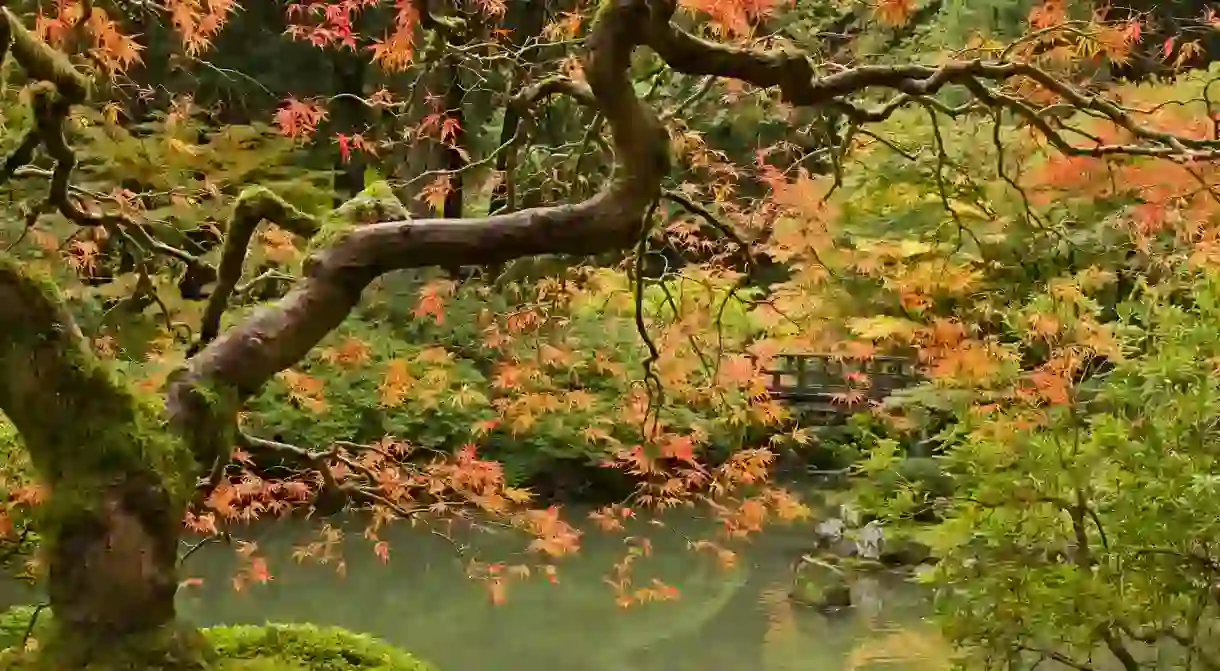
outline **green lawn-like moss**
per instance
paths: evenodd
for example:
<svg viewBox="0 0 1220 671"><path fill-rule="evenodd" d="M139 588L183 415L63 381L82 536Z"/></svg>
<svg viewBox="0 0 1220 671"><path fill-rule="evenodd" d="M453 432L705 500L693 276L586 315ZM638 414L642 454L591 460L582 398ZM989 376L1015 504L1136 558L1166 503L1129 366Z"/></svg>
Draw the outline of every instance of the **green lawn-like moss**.
<svg viewBox="0 0 1220 671"><path fill-rule="evenodd" d="M431 671L431 667L421 662L406 652L370 637L336 628L322 628L305 624L288 625L240 626L215 627L204 631L222 660L220 668L229 671L382 671Z"/></svg>
<svg viewBox="0 0 1220 671"><path fill-rule="evenodd" d="M270 624L259 626L246 625L212 627L202 631L216 652L217 661L213 668L217 671L432 671L432 667L418 660L408 653L371 637L336 628L325 628L307 624ZM20 646L34 611L34 607L20 606L0 613L0 649ZM50 610L43 610L40 614L32 635L36 640L48 632L50 624Z"/></svg>

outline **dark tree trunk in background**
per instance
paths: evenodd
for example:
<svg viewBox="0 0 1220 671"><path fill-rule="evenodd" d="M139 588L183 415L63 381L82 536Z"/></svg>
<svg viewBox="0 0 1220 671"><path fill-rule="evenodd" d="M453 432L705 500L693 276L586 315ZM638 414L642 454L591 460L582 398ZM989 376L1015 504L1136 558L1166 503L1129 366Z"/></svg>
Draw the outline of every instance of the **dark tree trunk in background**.
<svg viewBox="0 0 1220 671"><path fill-rule="evenodd" d="M340 95L332 104L335 132L350 136L364 133L369 119L369 111L359 99L365 96L367 65L363 55L337 49L333 56L334 70L338 93L348 95ZM337 207L363 190L366 161L362 150L350 148L346 157L340 152L336 159L336 174L334 178L334 206Z"/></svg>
<svg viewBox="0 0 1220 671"><path fill-rule="evenodd" d="M442 217L448 219L457 219L463 216L465 192L463 186L465 177L463 171L468 161L463 157L462 150L465 150L467 133L465 126L466 118L463 112L464 98L461 71L456 60L448 57L442 67L447 85L444 98L445 115L456 122L456 132L448 141L452 144L443 148L444 160L444 169L448 172L449 190L444 201ZM454 266L445 268L451 278L457 280L469 279L472 270Z"/></svg>
<svg viewBox="0 0 1220 671"><path fill-rule="evenodd" d="M445 158L445 168L449 173L449 190L444 203L442 217L447 218L461 218L463 214L464 192L464 175L462 171L468 164L462 153L466 148L466 139L468 132L465 127L466 119L463 109L465 92L462 85L461 71L456 61L450 60L445 63L445 78L448 82L444 102L447 116L456 122L456 132L450 140L452 145L444 148Z"/></svg>
<svg viewBox="0 0 1220 671"><path fill-rule="evenodd" d="M545 23L547 2L514 2L506 19L506 26L509 31L510 43L513 49L519 49L530 40L538 38ZM512 206L510 173L515 166L515 151L503 151L497 158L494 169L503 177L495 186L488 210L488 215L508 210ZM536 49L529 53L530 58L528 67L518 68L511 75L511 87L506 93L506 98L521 89L527 82L531 81L538 67L535 59L541 56L541 50ZM509 106L505 112L498 145L504 146L516 135L521 122L521 116L517 109Z"/></svg>

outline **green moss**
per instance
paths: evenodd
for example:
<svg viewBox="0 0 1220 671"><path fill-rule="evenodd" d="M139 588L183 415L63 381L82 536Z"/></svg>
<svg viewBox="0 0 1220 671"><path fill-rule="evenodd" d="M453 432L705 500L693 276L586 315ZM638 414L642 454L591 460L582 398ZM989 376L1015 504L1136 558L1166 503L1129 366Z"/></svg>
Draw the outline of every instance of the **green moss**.
<svg viewBox="0 0 1220 671"><path fill-rule="evenodd" d="M311 238L307 250L309 254L333 245L352 229L364 225L381 222L404 220L410 218L409 212L396 196L388 183L384 181L377 181L367 186L364 190L323 217L320 231Z"/></svg>
<svg viewBox="0 0 1220 671"><path fill-rule="evenodd" d="M190 454L203 463L210 463L219 457L228 457L228 451L235 442L236 428L231 420L237 413L241 404L237 390L229 386L215 384L210 380L196 379L191 382L190 390L180 398L193 406L187 415L191 421L191 425L177 425L172 428L189 448ZM190 374L184 365L172 374L170 379Z"/></svg>
<svg viewBox="0 0 1220 671"><path fill-rule="evenodd" d="M50 46L26 29L19 18L7 9L0 9L0 20L6 25L11 41L10 48L13 56L32 78L53 83L66 98L73 103L81 103L88 97L89 81L72 63L66 54Z"/></svg>
<svg viewBox="0 0 1220 671"><path fill-rule="evenodd" d="M281 671L300 669L319 671L431 671L430 667L407 653L370 637L335 628L321 628L310 625L220 626L204 632L214 645L221 662L219 668L234 671Z"/></svg>
<svg viewBox="0 0 1220 671"><path fill-rule="evenodd" d="M179 671L213 668L210 645L198 631L190 628L167 628L125 640L106 650L109 660L120 659L122 663L94 664L87 667L90 671L127 671L144 670ZM79 668L79 664L65 660L65 655L72 656L54 640L56 634L50 609L27 606L19 606L0 613L0 669L16 671L44 671Z"/></svg>
<svg viewBox="0 0 1220 671"><path fill-rule="evenodd" d="M203 634L214 652L214 661L204 666L170 666L165 668L207 668L224 671L433 671L431 667L403 651L370 637L335 628L322 628L306 624L271 624L262 626L222 626L204 630ZM43 669L31 657L18 654L15 648L21 645L35 609L30 606L19 606L0 613L0 649L12 648L0 656L0 669ZM31 637L40 642L46 640L51 628L50 610L42 610ZM145 661L136 669L153 668Z"/></svg>
<svg viewBox="0 0 1220 671"><path fill-rule="evenodd" d="M44 274L31 272L13 258L0 254L0 280L18 300L20 322L25 328L8 329L0 338L0 363L10 375L6 385L0 386L0 404L18 430L37 472L54 493L45 513L53 520L91 510L101 502L100 494L119 481L147 473L167 491L173 503L185 503L193 490L194 459L185 445L167 430L161 401L151 396L139 396L111 367L92 352L66 310L53 281Z"/></svg>
<svg viewBox="0 0 1220 671"><path fill-rule="evenodd" d="M318 231L320 223L312 216L294 206L270 189L263 186L251 186L243 189L235 201L233 222L228 229L233 233L241 227L251 232L264 219L274 223L278 226L302 237L312 236ZM249 235L243 232L239 237Z"/></svg>

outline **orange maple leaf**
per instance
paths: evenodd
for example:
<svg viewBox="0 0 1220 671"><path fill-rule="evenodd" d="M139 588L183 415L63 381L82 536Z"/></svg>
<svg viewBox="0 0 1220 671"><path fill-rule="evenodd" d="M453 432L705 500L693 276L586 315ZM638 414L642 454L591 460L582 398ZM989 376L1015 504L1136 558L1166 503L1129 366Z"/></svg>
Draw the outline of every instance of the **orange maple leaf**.
<svg viewBox="0 0 1220 671"><path fill-rule="evenodd" d="M879 22L891 26L898 26L904 24L912 13L914 6L914 0L877 0L872 12Z"/></svg>
<svg viewBox="0 0 1220 671"><path fill-rule="evenodd" d="M316 130L318 124L327 117L327 110L314 102L300 100L292 96L278 109L274 116L274 122L282 134L294 138L308 136Z"/></svg>

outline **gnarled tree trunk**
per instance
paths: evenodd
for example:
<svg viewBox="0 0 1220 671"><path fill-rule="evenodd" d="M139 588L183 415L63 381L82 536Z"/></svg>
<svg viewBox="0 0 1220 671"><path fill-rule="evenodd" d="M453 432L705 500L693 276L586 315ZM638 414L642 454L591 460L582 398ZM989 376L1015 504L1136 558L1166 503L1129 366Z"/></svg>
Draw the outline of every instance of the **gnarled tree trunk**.
<svg viewBox="0 0 1220 671"><path fill-rule="evenodd" d="M28 275L11 260L0 262L0 406L19 431L36 468L50 491L41 526L49 565L49 598L60 633L47 648L59 669L126 662L143 653L160 662L171 657L185 662L203 653L193 635L175 630L174 603L178 538L187 497L194 487L194 459L184 445L167 430L156 405L141 401L98 360L64 308L52 284Z"/></svg>

